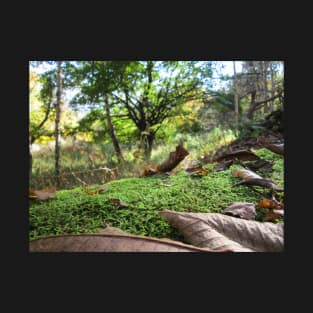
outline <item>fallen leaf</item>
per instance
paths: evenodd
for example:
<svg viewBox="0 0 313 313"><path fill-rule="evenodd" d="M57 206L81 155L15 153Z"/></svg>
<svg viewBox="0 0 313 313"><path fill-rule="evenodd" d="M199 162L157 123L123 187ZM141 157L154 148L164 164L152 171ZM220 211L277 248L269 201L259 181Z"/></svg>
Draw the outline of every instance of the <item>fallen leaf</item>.
<svg viewBox="0 0 313 313"><path fill-rule="evenodd" d="M262 137L258 138L258 143L259 143L269 150L280 155L284 155L284 144L275 144L271 142L267 139L265 137Z"/></svg>
<svg viewBox="0 0 313 313"><path fill-rule="evenodd" d="M168 182L164 181L163 180L160 184L160 185L169 187L173 185L172 184Z"/></svg>
<svg viewBox="0 0 313 313"><path fill-rule="evenodd" d="M169 156L164 162L159 165L158 166L157 168L159 172L168 172L175 168L189 153L183 146L183 140L181 139L178 145L177 147L176 145L176 150L172 152L170 152Z"/></svg>
<svg viewBox="0 0 313 313"><path fill-rule="evenodd" d="M222 171L227 169L233 164L233 160L224 161L226 160L224 160L217 164L213 167L213 171Z"/></svg>
<svg viewBox="0 0 313 313"><path fill-rule="evenodd" d="M263 222L274 222L278 219L280 219L284 217L284 211L282 210L276 210L268 209L268 210L265 214L263 218Z"/></svg>
<svg viewBox="0 0 313 313"><path fill-rule="evenodd" d="M54 187L50 187L52 188L46 188L42 190L29 190L29 198L33 199L37 199L42 201L47 199L52 198L54 197L56 192L56 188Z"/></svg>
<svg viewBox="0 0 313 313"><path fill-rule="evenodd" d="M183 146L183 140L181 139L175 151L171 152L170 152L169 156L164 162L159 165L155 166L156 165L150 165L146 166L142 172L141 171L140 177L151 176L158 173L165 173L169 172L175 168L189 153Z"/></svg>
<svg viewBox="0 0 313 313"><path fill-rule="evenodd" d="M209 172L209 171L201 167L200 168L188 169L186 169L186 171L190 176L194 175L198 175L203 176L208 174Z"/></svg>
<svg viewBox="0 0 313 313"><path fill-rule="evenodd" d="M164 218L183 235L186 241L193 245L214 250L226 249L235 252L279 252L283 251L284 242L283 223L276 224L272 223L253 221L238 218L218 213L190 213L165 210L159 214Z"/></svg>
<svg viewBox="0 0 313 313"><path fill-rule="evenodd" d="M117 232L113 233L109 233L93 234L64 235L58 236L53 236L32 240L29 245L29 251L32 252L199 252L230 252L229 250L213 251L207 248L202 248L172 240L161 239L152 237L141 236Z"/></svg>
<svg viewBox="0 0 313 313"><path fill-rule="evenodd" d="M210 172L209 171L203 168L201 162L200 162L197 160L188 160L185 165L184 168L186 172L190 175L202 175L200 176L206 175Z"/></svg>
<svg viewBox="0 0 313 313"><path fill-rule="evenodd" d="M128 207L128 205L126 203L119 199L115 198L113 198L109 199L109 200L112 204L117 206L120 207Z"/></svg>
<svg viewBox="0 0 313 313"><path fill-rule="evenodd" d="M239 202L234 202L222 211L222 213L236 217L237 217L249 220L255 220L256 216L256 209L253 203Z"/></svg>
<svg viewBox="0 0 313 313"><path fill-rule="evenodd" d="M88 188L84 186L82 188L87 194L92 195L98 194L103 192L107 190L109 187L110 186L106 184L102 186L97 189L93 190L86 189Z"/></svg>
<svg viewBox="0 0 313 313"><path fill-rule="evenodd" d="M257 179L259 178L254 179L250 178L252 179L245 179L233 185L233 187L240 185L257 186L270 189L275 191L282 192L285 190L275 184L270 180L266 179Z"/></svg>
<svg viewBox="0 0 313 313"><path fill-rule="evenodd" d="M156 165L150 165L146 166L142 172L141 171L140 177L151 176L157 173L158 173L158 169Z"/></svg>
<svg viewBox="0 0 313 313"><path fill-rule="evenodd" d="M252 162L247 162L244 164L248 169L252 171L259 170L263 172L268 172L272 171L272 167L273 163L269 161L260 159L261 160L259 160Z"/></svg>
<svg viewBox="0 0 313 313"><path fill-rule="evenodd" d="M233 151L228 153L226 153L222 154L224 155L214 157L212 160L213 162L217 162L233 160L233 161L238 160L244 161L249 160L259 160L260 158L251 151L246 149L242 150Z"/></svg>
<svg viewBox="0 0 313 313"><path fill-rule="evenodd" d="M265 208L279 210L283 210L284 208L284 204L274 199L263 199L258 202L258 204L259 206Z"/></svg>
<svg viewBox="0 0 313 313"><path fill-rule="evenodd" d="M262 177L255 173L249 170L245 169L234 169L233 171L232 169L232 174L234 177L238 177L242 179L262 179Z"/></svg>

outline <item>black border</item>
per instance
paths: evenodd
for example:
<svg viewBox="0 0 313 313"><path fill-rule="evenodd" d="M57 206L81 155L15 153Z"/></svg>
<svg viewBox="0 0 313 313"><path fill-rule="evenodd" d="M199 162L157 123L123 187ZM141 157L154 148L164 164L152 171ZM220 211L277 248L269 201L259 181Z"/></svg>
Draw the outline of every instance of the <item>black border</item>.
<svg viewBox="0 0 313 313"><path fill-rule="evenodd" d="M139 30L135 30L130 34L103 36L103 40L86 36L82 33L69 39L64 36L62 44L55 44L56 36L47 38L38 44L38 37L18 51L13 62L9 64L10 74L7 78L11 90L8 105L8 116L14 116L14 121L7 119L10 136L5 138L6 155L8 159L4 166L7 173L5 197L9 199L4 211L9 211L9 217L4 220L8 227L5 248L5 253L18 262L15 271L27 280L32 279L34 284L44 281L59 283L56 279L63 277L63 281L81 284L95 280L107 280L110 275L116 281L128 282L126 288L142 278L153 285L160 280L162 288L167 289L165 285L180 282L187 293L194 287L182 284L186 277L193 278L205 285L214 277L214 282L220 281L216 288L221 292L227 288L227 282L241 281L243 276L247 279L254 277L267 284L269 279L284 281L285 272L282 268L292 248L293 227L289 225L296 214L288 211L286 215L286 251L282 253L224 254L122 254L107 254L103 255L93 254L28 254L28 201L27 197L28 181L28 60L67 60L96 59L100 60L119 59L191 60L283 60L285 64L285 125L289 125L294 118L295 109L290 109L296 101L292 97L291 86L298 79L292 78L292 63L287 54L288 47L275 39L267 45L252 45L248 35L237 30L242 36L225 38L220 34L213 36L210 31L197 37L197 30L177 33L172 29L155 37L152 33L147 39L144 35L136 37ZM290 136L293 131L286 127L285 137L287 154L286 159L287 174L285 197L291 212L297 202L292 203L291 196L293 189L290 185L293 174L288 170L292 160L289 156L294 148ZM270 286L270 289L276 291L276 287ZM122 282L120 288L124 287Z"/></svg>

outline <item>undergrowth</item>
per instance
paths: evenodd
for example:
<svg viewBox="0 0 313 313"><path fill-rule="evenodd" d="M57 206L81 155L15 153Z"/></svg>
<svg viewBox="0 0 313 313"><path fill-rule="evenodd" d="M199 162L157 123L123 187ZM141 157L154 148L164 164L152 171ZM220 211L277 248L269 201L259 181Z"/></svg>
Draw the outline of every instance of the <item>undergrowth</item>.
<svg viewBox="0 0 313 313"><path fill-rule="evenodd" d="M239 165L234 165L227 170L213 173L213 164L206 164L205 168L209 170L209 174L202 177L193 177L181 170L172 176L158 175L142 178L126 178L109 182L109 189L101 194L88 195L79 187L69 190L59 190L54 198L42 202L31 200L29 211L29 236L30 240L51 235L64 234L93 233L97 232L109 225L119 228L127 232L138 235L151 236L160 238L165 237L182 241L183 239L176 230L160 217L159 212L165 209L188 212L220 212L231 203L236 201L257 203L262 196L246 186L231 187L234 183L238 182L238 178L231 176L231 170ZM283 158L265 149L261 149L255 152L264 159L273 160L273 172L269 176L274 182L283 187ZM128 204L127 208L119 208L111 202L112 197L119 199ZM171 186L164 186L160 184L165 181L171 184ZM262 216L261 208L258 213L258 218ZM94 189L101 185L93 185Z"/></svg>

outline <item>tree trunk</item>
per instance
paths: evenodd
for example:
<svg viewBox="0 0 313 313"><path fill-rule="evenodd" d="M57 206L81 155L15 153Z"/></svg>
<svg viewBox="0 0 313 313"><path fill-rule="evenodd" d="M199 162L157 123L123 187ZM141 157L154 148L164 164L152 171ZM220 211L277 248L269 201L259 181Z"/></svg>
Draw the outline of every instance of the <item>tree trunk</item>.
<svg viewBox="0 0 313 313"><path fill-rule="evenodd" d="M61 104L62 84L62 78L61 80L62 71L61 67L62 63L63 62L59 61L57 63L57 95L56 108L55 129L55 167L56 183L58 187L60 185L60 181L58 176L60 173L59 163L60 157L60 129L61 109Z"/></svg>
<svg viewBox="0 0 313 313"><path fill-rule="evenodd" d="M275 93L274 78L274 74L273 63L272 61L270 66L271 82L271 98L273 98ZM273 112L274 108L274 100L271 100L270 103L270 111Z"/></svg>
<svg viewBox="0 0 313 313"><path fill-rule="evenodd" d="M236 128L238 127L239 117L239 101L238 90L237 79L236 66L235 61L233 61L234 79L234 93L235 111L235 124Z"/></svg>
<svg viewBox="0 0 313 313"><path fill-rule="evenodd" d="M266 100L268 97L267 79L267 63L268 62L264 61L262 63L263 66L262 66L263 90L263 100ZM269 105L267 102L264 106L264 113L268 113L269 111Z"/></svg>
<svg viewBox="0 0 313 313"><path fill-rule="evenodd" d="M151 157L153 143L155 138L155 134L153 133L148 134L150 135L145 135L144 138L144 149L145 159L148 161L150 161Z"/></svg>
<svg viewBox="0 0 313 313"><path fill-rule="evenodd" d="M253 91L251 94L251 101L250 106L247 113L247 118L251 120L253 117L255 109L255 103L256 95L256 91Z"/></svg>
<svg viewBox="0 0 313 313"><path fill-rule="evenodd" d="M124 162L124 161L121 150L119 145L118 140L115 133L114 125L113 125L110 113L110 109L108 97L107 95L105 98L105 108L108 126L110 137L111 137L115 152L118 159L119 164L120 163Z"/></svg>

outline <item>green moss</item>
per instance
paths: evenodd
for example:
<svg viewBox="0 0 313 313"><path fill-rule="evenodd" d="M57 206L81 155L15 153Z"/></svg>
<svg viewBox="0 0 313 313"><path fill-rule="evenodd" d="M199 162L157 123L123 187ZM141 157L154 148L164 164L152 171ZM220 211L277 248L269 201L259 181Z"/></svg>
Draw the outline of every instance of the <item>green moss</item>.
<svg viewBox="0 0 313 313"><path fill-rule="evenodd" d="M182 171L172 176L157 175L143 178L127 178L109 182L110 188L101 194L88 195L80 188L58 191L55 198L40 202L32 200L30 204L29 215L29 235L31 240L40 237L58 234L73 233L91 233L96 232L108 225L121 228L123 230L134 234L159 237L166 237L178 240L183 240L177 231L161 218L159 212L165 209L190 212L219 212L233 202L237 201L257 203L261 196L246 186L231 187L239 179L231 176L231 170L239 165L234 165L227 170L218 172L211 171L214 164L209 164L204 167L209 170L209 174L202 177L193 177ZM276 183L283 186L283 159L275 157L272 176ZM110 202L109 198L117 198L128 204L128 208L119 208ZM173 184L169 187L160 185L163 180ZM259 150L258 154L266 153Z"/></svg>

